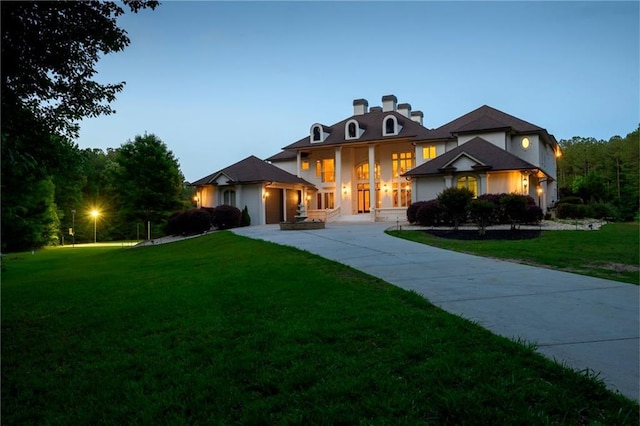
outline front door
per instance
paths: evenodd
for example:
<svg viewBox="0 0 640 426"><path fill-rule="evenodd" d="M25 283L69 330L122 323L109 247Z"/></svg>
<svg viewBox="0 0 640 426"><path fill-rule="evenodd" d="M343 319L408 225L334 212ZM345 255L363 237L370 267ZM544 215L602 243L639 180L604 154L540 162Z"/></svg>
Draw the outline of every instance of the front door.
<svg viewBox="0 0 640 426"><path fill-rule="evenodd" d="M357 191L358 209L358 213L370 213L370 186L367 182L366 184L357 184Z"/></svg>

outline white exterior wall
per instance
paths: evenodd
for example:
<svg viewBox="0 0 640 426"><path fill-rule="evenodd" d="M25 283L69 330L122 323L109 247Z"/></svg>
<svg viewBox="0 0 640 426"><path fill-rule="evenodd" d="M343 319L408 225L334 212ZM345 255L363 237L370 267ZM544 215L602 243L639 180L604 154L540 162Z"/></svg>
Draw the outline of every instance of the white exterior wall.
<svg viewBox="0 0 640 426"><path fill-rule="evenodd" d="M296 158L290 160L273 162L273 165L290 173L297 176L297 162Z"/></svg>
<svg viewBox="0 0 640 426"><path fill-rule="evenodd" d="M538 135L518 135L516 136L512 136L509 141L507 151L537 167L541 167L540 160L540 148L541 142L539 139ZM522 146L521 142L524 137L528 138L530 142L529 148L525 150Z"/></svg>
<svg viewBox="0 0 640 426"><path fill-rule="evenodd" d="M241 211L246 204L251 220L251 225L264 225L265 223L263 198L262 197L262 185L256 184L252 185L242 185L241 197L236 199L237 206Z"/></svg>
<svg viewBox="0 0 640 426"><path fill-rule="evenodd" d="M437 198L438 194L445 189L445 179L441 176L435 176L433 177L424 177L413 180L413 186L412 202L420 201L426 201Z"/></svg>
<svg viewBox="0 0 640 426"><path fill-rule="evenodd" d="M440 142L436 143L432 143L418 144L415 146L416 166L418 166L432 159L428 159L424 158L423 153L423 148L435 145L436 151L436 156L439 156L445 153L446 151L444 142Z"/></svg>
<svg viewBox="0 0 640 426"><path fill-rule="evenodd" d="M476 165L477 163L469 158L465 156L462 156L452 163L452 166L456 168L456 173L461 172L475 172L472 168L472 166Z"/></svg>
<svg viewBox="0 0 640 426"><path fill-rule="evenodd" d="M484 139L502 149L507 149L507 137L505 132L489 132L485 133L476 133L468 135L462 135L458 137L458 145L461 145L476 137L480 137Z"/></svg>

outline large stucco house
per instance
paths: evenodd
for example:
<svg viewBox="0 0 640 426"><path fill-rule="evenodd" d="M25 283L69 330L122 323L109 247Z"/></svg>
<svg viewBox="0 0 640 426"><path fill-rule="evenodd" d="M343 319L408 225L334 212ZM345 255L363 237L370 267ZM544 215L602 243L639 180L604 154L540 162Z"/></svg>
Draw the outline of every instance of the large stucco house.
<svg viewBox="0 0 640 426"><path fill-rule="evenodd" d="M395 95L382 96L382 106L370 107L365 99L353 100L353 115L333 125L314 123L304 137L284 147L282 151L264 160L251 157L194 182L199 206L214 207L221 204L231 204L241 209L246 205L252 218L252 224L268 224L293 219L298 203L305 203L309 218L327 221L344 220L396 221L406 219L406 209L412 202L433 199L446 187L467 187L476 194L513 192L530 195L544 208L557 199L556 172L556 158L561 153L555 137L542 128L485 105L437 128L429 129L423 125L423 112L412 110L408 103L398 104Z"/></svg>

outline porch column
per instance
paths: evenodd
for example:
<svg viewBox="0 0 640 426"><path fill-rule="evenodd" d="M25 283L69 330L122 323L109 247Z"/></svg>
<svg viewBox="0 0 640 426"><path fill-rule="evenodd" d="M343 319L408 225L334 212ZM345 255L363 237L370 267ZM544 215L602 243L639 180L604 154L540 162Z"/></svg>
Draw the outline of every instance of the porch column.
<svg viewBox="0 0 640 426"><path fill-rule="evenodd" d="M452 185L452 180L453 176L451 175L444 175L445 187L446 188L450 188Z"/></svg>
<svg viewBox="0 0 640 426"><path fill-rule="evenodd" d="M335 185L337 193L335 197L336 203L336 208L341 208L342 202L343 191L341 190L342 186L341 173L341 153L342 147L335 147L335 181L336 185Z"/></svg>
<svg viewBox="0 0 640 426"><path fill-rule="evenodd" d="M296 156L297 162L296 176L299 177L301 177L301 153L302 152L298 151Z"/></svg>
<svg viewBox="0 0 640 426"><path fill-rule="evenodd" d="M281 189L280 189L282 197L283 221L288 221L289 219L287 216L287 189L283 188Z"/></svg>
<svg viewBox="0 0 640 426"><path fill-rule="evenodd" d="M238 205L234 206L238 208L241 210L244 208L242 196L242 185L237 185L235 190L236 192L236 204Z"/></svg>
<svg viewBox="0 0 640 426"><path fill-rule="evenodd" d="M266 185L262 186L261 187L261 194L260 205L259 224L261 225L265 225L266 223L266 194L268 190L266 186Z"/></svg>
<svg viewBox="0 0 640 426"><path fill-rule="evenodd" d="M369 145L368 155L369 169L369 183L370 187L369 191L370 197L370 210L372 218L375 222L375 209L377 205L377 193L375 185L375 145Z"/></svg>
<svg viewBox="0 0 640 426"><path fill-rule="evenodd" d="M480 174L479 175L480 179L478 191L478 195L482 195L487 193L488 188L487 183L487 175L486 173L482 173Z"/></svg>

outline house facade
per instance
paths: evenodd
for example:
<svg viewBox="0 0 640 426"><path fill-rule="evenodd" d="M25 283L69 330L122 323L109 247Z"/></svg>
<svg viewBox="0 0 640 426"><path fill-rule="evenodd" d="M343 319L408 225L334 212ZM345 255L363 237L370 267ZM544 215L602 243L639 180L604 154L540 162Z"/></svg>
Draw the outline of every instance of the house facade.
<svg viewBox="0 0 640 426"><path fill-rule="evenodd" d="M370 107L366 99L354 99L352 115L333 125L313 123L306 136L288 145L265 161L252 157L195 182L200 205L213 207L220 204L232 204L241 209L247 204L255 224L277 223L283 220L292 220L296 204L305 202L308 218L326 221L343 220L393 221L406 219L406 208L413 202L435 198L444 189L450 187L467 187L476 194L512 192L530 195L544 208L556 200L556 157L561 153L556 139L544 129L485 105L438 128L428 129L423 124L423 112L413 110L408 103L398 104L395 95L382 96L382 105ZM255 169L263 170L263 176L256 175ZM234 191L233 198L224 191Z"/></svg>

